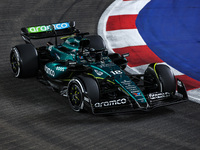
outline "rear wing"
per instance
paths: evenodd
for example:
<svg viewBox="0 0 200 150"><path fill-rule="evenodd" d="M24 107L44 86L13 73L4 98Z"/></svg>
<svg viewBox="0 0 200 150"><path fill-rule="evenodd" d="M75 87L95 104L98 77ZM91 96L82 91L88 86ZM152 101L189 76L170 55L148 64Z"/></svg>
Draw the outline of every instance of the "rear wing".
<svg viewBox="0 0 200 150"><path fill-rule="evenodd" d="M47 25L43 25L30 27L25 27L21 28L21 35L25 42L27 43L31 43L30 40L33 39L40 39L54 37L66 35L70 35L76 32L78 30L75 27L75 23L74 21L70 21L70 22L59 23Z"/></svg>

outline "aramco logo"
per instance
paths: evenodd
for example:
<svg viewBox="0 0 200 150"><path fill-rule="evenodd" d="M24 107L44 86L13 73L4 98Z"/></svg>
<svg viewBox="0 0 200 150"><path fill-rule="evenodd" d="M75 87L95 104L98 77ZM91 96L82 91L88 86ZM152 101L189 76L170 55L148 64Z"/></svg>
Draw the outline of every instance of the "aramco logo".
<svg viewBox="0 0 200 150"><path fill-rule="evenodd" d="M29 33L37 33L41 32L52 31L51 25L47 25L46 27L46 25L42 25L42 26L31 27L27 28ZM64 23L52 24L55 30L59 30L69 28L70 26L68 22Z"/></svg>

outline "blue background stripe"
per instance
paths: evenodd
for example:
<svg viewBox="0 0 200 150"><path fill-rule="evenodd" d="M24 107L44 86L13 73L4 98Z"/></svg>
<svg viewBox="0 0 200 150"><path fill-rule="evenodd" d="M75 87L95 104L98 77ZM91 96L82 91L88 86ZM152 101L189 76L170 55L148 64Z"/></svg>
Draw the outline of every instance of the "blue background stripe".
<svg viewBox="0 0 200 150"><path fill-rule="evenodd" d="M153 0L149 2L139 14L136 21L136 25L141 35L151 50L163 60L173 67L185 74L195 79L200 81L200 25L200 0Z"/></svg>

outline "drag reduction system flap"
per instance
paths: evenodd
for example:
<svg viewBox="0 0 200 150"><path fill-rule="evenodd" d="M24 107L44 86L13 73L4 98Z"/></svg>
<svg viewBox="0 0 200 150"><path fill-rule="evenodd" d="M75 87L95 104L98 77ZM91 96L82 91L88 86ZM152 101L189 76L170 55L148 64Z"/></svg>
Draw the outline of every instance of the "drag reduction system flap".
<svg viewBox="0 0 200 150"><path fill-rule="evenodd" d="M21 28L21 35L23 39L27 42L29 42L31 38L32 39L40 39L54 37L66 35L68 35L72 34L76 32L75 23L74 21L70 21L70 22L59 23L47 25L42 25L30 27L25 27Z"/></svg>

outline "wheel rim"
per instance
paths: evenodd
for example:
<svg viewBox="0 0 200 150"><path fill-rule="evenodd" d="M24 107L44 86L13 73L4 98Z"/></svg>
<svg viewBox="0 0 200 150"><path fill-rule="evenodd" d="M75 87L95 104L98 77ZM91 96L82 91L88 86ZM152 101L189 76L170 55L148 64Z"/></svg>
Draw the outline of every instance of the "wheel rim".
<svg viewBox="0 0 200 150"><path fill-rule="evenodd" d="M79 111L81 107L82 101L82 92L80 88L77 84L74 83L70 86L69 91L69 99L72 106L75 111Z"/></svg>
<svg viewBox="0 0 200 150"><path fill-rule="evenodd" d="M18 58L14 52L13 53L12 51L10 60L11 66L11 67L16 76L19 74L20 70L20 63Z"/></svg>

